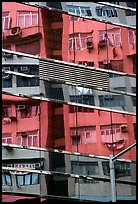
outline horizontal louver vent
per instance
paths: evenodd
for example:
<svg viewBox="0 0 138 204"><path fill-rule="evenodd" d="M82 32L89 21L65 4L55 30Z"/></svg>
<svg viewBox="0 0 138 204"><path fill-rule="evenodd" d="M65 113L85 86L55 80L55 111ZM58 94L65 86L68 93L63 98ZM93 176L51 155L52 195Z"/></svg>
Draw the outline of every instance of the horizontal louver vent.
<svg viewBox="0 0 138 204"><path fill-rule="evenodd" d="M63 64L56 62L52 62L48 61L40 60L39 69L40 78L44 80L51 80L59 82L68 83L74 85L80 85L88 87L95 87L107 89L109 86L109 74L104 72L101 72L97 70L93 70L93 69L86 67L88 68L83 67L64 64Z"/></svg>

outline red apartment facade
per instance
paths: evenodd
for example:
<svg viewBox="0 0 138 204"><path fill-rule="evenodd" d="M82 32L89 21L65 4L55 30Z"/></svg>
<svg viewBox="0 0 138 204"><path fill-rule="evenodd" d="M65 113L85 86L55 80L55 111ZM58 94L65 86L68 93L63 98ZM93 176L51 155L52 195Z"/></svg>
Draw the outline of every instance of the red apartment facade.
<svg viewBox="0 0 138 204"><path fill-rule="evenodd" d="M26 146L33 146L47 148L52 148L65 150L70 151L78 151L84 153L90 153L99 155L108 156L112 151L112 133L114 137L114 153L116 154L129 146L135 142L135 132L134 132L136 121L134 116L116 113L112 113L112 128L111 125L111 119L110 112L95 110L87 108L78 108L77 116L78 118L77 131L78 129L78 137L76 137L76 107L67 105L57 104L54 102L47 102L30 99L7 95L3 94L2 101L3 99L3 111L2 132L3 134L2 139L3 143L11 143ZM135 160L135 149L129 152L124 156L125 158ZM129 136L131 131L131 137Z"/></svg>

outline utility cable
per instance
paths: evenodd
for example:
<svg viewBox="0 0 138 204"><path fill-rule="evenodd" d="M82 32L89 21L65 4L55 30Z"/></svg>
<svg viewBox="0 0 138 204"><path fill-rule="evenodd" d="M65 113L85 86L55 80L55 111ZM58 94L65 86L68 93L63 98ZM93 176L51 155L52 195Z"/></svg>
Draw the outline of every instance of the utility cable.
<svg viewBox="0 0 138 204"><path fill-rule="evenodd" d="M76 134L75 138L76 140L76 148L77 146L76 150L78 152L79 150L78 145L79 147L79 142L78 127L78 106L75 106L75 117L76 121L75 119L76 127L76 131L75 129ZM76 58L75 43L75 26L74 22L75 16L71 16L73 17L72 20L72 24L73 28L72 26L73 32L73 55L74 59L73 57L73 62L76 63ZM78 180L78 188L79 200L80 198L80 177ZM77 104L77 85L75 85L75 101ZM79 175L79 157L77 154L77 169ZM76 72L75 74L75 82L76 80ZM73 7L73 3L72 1L72 5Z"/></svg>

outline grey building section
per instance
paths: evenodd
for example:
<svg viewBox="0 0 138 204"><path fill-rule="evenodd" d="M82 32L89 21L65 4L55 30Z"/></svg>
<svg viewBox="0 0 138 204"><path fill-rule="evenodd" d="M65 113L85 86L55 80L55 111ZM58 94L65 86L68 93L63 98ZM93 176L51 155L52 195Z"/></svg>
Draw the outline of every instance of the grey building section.
<svg viewBox="0 0 138 204"><path fill-rule="evenodd" d="M117 7L117 8L107 5L103 5L99 3L91 2L22 2L24 3L32 5L36 5L44 7L49 7L63 11L65 11L72 14L72 13L80 16L84 16L89 18L93 18L101 20L106 20L106 21L114 23L118 23L130 26L136 26L136 12L124 10L122 7L122 9ZM127 8L127 7L132 8L136 8L136 2L102 2L105 3L110 3L114 5L114 6L117 5Z"/></svg>
<svg viewBox="0 0 138 204"><path fill-rule="evenodd" d="M134 77L121 75L122 74L114 74L111 71L110 73L105 70L103 70L87 67L80 65L47 59L39 59L30 56L21 55L20 57L16 54L12 54L12 58L3 57L2 60L3 75L2 84L2 91L8 92L14 94L23 94L27 96L38 96L51 99L58 100L66 102L74 102L98 107L103 108L105 107L110 109L123 111L132 113L136 113L135 93L136 85L136 78ZM6 71L10 71L14 74L7 74ZM120 92L123 91L124 95Z"/></svg>
<svg viewBox="0 0 138 204"><path fill-rule="evenodd" d="M25 149L20 146L15 147L3 145L2 149L3 161L3 167L7 167L18 168L23 168L23 164L27 171L22 173L17 171L11 171L7 174L5 170L3 170L2 183L2 188L3 192L29 193L31 195L40 195L44 197L48 195L53 196L64 196L68 198L79 198L79 196L84 197L87 201L87 199L96 200L106 198L109 202L111 198L111 193L109 171L108 167L109 163L109 157L98 158L98 157L93 158L88 155L75 155L75 153L66 153L61 151L55 150L53 151L36 148L32 149ZM116 165L116 174L118 182L116 180L117 195L119 196L130 197L133 201L134 197L135 199L136 191L135 187L136 175L131 173L135 172L136 164L130 161L124 161L120 159ZM127 189L125 184L118 184L119 180L123 182L129 182L134 185L127 185ZM8 183L4 183L4 178L8 179ZM33 170L37 172L33 174ZM33 167L28 166L33 164ZM5 176L9 175L9 177Z"/></svg>

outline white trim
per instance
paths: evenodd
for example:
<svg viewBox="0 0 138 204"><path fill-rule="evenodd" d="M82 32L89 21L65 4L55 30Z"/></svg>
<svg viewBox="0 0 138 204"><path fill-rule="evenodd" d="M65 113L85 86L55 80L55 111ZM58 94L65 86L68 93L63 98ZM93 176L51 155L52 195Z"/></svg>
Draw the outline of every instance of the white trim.
<svg viewBox="0 0 138 204"><path fill-rule="evenodd" d="M17 26L23 27L27 27L34 26L38 25L38 12L36 11L28 11L28 13L24 13L24 14L19 12L21 12L20 10L17 14ZM30 17L30 20L29 25L26 26L26 23L27 17ZM23 24L22 26L19 22L19 18L22 17L23 17ZM33 25L33 17L36 17L37 21L36 19L36 25ZM25 12L27 12L26 10Z"/></svg>
<svg viewBox="0 0 138 204"><path fill-rule="evenodd" d="M136 12L136 9L135 8L127 7L126 6L116 5L116 4L108 3L108 2L96 2L97 4L102 4L102 5L110 6L115 8L124 9L124 10L130 10L130 11L133 11ZM95 3L95 2L94 2Z"/></svg>
<svg viewBox="0 0 138 204"><path fill-rule="evenodd" d="M2 17L2 31L6 30L10 28L10 22L11 20L10 13L6 16ZM5 28L5 21L6 17L8 20L8 26L9 27Z"/></svg>
<svg viewBox="0 0 138 204"><path fill-rule="evenodd" d="M53 59L45 58L37 56L32 55L19 52L9 50L5 49L2 48L2 52L7 52L12 54L21 56L26 57L28 57L36 59L45 61L49 62L53 62L58 63L65 65L70 65L76 67L78 67L90 70L90 69L93 70L97 71L98 72L112 73L124 76L128 76L135 77L136 79L136 74L129 74L124 72L120 72L116 71L108 70L96 67L86 67L86 66L73 63L62 61Z"/></svg>

